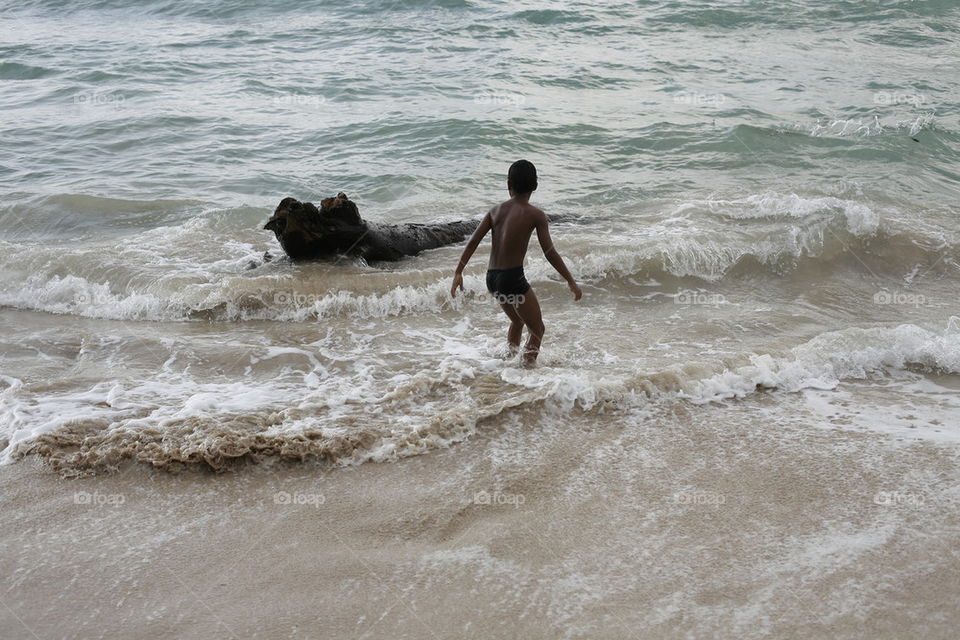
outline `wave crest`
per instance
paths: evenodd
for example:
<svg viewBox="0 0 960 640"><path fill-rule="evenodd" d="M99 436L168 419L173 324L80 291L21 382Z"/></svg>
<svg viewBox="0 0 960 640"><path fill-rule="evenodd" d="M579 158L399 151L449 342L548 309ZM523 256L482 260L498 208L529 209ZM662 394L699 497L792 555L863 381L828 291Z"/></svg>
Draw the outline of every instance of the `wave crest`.
<svg viewBox="0 0 960 640"><path fill-rule="evenodd" d="M59 418L39 424L23 422L25 389L13 379L5 378L6 388L1 392L6 418L17 417L4 456L7 461L38 454L63 474L74 475L113 469L128 459L171 470L197 465L221 472L245 463L270 459L290 461L316 460L338 466L397 459L445 447L470 437L483 420L508 412L620 411L679 402L696 405L748 397L760 390L799 391L805 389L832 389L846 379L863 379L891 369L914 367L941 373L960 374L960 318L954 317L941 335L911 324L890 328L855 328L819 335L779 357L769 354L745 354L743 365L721 368L717 362L693 362L656 372L633 372L619 375L553 366L527 370L451 356L439 364L439 372L424 372L403 378L380 393L356 381L342 394L315 388L319 380L264 394L301 399L288 407L265 401L245 411L239 410L250 390L242 385L188 390L187 396L167 403L183 408L159 410L116 401L124 395L108 384L86 392L76 399L85 407L102 395L94 415ZM358 394L364 398L360 409L348 400ZM155 390L142 394L155 403ZM58 402L68 416L66 398Z"/></svg>

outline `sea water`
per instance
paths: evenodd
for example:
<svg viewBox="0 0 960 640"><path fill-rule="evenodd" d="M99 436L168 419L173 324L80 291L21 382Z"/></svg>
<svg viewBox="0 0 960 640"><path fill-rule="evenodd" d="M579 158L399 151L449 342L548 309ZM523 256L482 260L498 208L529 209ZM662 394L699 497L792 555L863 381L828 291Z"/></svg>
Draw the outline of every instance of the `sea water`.
<svg viewBox="0 0 960 640"><path fill-rule="evenodd" d="M130 458L167 468L193 464L221 469L249 459L319 459L334 465L393 460L459 443L485 429L518 428L517 415L539 415L559 425L574 412L599 425L629 424L654 407L700 407L755 402L764 393L783 397L770 411L769 430L803 407L816 427L865 430L922 440L956 441L960 363L958 194L960 10L948 0L849 2L676 1L507 3L490 0L387 0L366 2L166 2L34 0L3 5L0 68L0 444L7 464L37 453L65 474L110 469ZM519 157L535 162L541 179L532 202L559 217L552 236L585 293L576 303L533 241L526 267L548 327L539 364L529 371L505 353L506 318L484 293L485 243L466 270L464 296L449 297L450 281L462 248L452 245L387 265L346 260L291 264L263 224L283 196L316 202L344 190L370 221L397 223L476 219L506 195L506 169Z"/></svg>

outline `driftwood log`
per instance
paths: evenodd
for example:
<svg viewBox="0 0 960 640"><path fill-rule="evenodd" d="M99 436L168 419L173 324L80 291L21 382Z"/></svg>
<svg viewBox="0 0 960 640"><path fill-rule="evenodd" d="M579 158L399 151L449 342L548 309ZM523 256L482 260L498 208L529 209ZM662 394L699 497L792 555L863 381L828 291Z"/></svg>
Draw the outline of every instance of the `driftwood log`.
<svg viewBox="0 0 960 640"><path fill-rule="evenodd" d="M415 255L425 250L459 242L474 231L480 220L430 224L411 224L391 225L372 223L362 219L355 204L342 192L335 197L322 200L319 209L311 202L301 202L291 197L283 198L264 228L273 231L285 253L293 260L302 260L342 256L361 257L368 261L394 261L406 256Z"/></svg>

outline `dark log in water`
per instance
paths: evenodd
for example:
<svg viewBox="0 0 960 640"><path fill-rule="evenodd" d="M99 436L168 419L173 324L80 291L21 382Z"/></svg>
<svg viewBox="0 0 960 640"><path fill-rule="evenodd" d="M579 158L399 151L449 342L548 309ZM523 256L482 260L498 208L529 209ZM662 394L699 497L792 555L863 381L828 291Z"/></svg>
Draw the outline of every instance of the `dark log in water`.
<svg viewBox="0 0 960 640"><path fill-rule="evenodd" d="M425 250L459 242L475 230L480 221L465 221L431 224L386 225L367 222L362 219L356 205L342 192L335 197L322 200L319 211L313 203L299 201L291 197L283 199L264 228L273 231L286 254L293 260L301 260L340 256L361 257L369 261L394 261L406 256L415 255Z"/></svg>

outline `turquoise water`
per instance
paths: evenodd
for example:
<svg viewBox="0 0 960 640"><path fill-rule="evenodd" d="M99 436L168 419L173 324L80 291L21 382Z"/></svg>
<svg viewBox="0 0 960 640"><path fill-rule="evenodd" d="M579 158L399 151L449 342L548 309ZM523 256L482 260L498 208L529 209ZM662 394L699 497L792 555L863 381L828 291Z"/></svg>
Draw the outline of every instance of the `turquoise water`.
<svg viewBox="0 0 960 640"><path fill-rule="evenodd" d="M321 440L353 433L374 459L454 441L487 420L547 402L590 408L601 401L632 411L639 395L675 394L698 401L745 396L763 380L787 390L830 387L883 369L957 372L957 204L960 137L960 7L948 1L807 2L552 2L525 9L504 1L233 3L221 2L23 2L0 9L6 37L0 45L0 243L0 303L6 331L3 361L5 438L24 449L39 433L61 433L71 445L78 424L98 438L118 433L126 456L144 452L144 429L170 429L169 442L202 442L229 415L234 440L268 432L281 439L319 430ZM575 274L587 285L584 303L575 308L535 250L528 266L553 334L540 371L520 374L496 356L502 326L494 308L444 297L458 248L442 249L395 265L255 265L277 242L261 226L282 196L317 201L343 189L373 221L420 222L477 217L505 194L505 169L520 156L537 163L542 181L534 201L551 213L570 214L554 233ZM468 294L482 296L482 254L468 277ZM756 354L778 357L769 379ZM663 371L682 366L675 383L663 383ZM343 458L367 458L348 446Z"/></svg>
<svg viewBox="0 0 960 640"><path fill-rule="evenodd" d="M383 209L451 207L457 213L478 212L503 181L504 166L519 156L535 158L543 174L542 200L571 210L597 201L618 204L656 197L814 185L830 191L841 179L934 205L956 194L960 36L955 2L709 2L549 3L538 9L519 10L510 2L388 2L286 3L267 8L251 3L26 2L6 9L0 78L4 79L1 175L6 194L92 194L112 198L204 200L225 206L274 204L285 193L318 198L342 188Z"/></svg>

